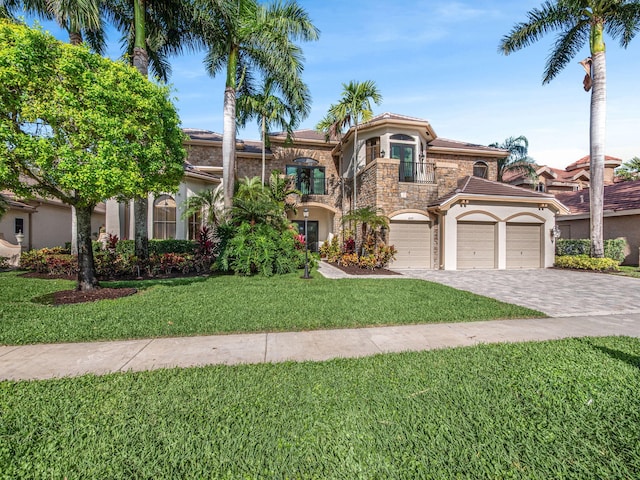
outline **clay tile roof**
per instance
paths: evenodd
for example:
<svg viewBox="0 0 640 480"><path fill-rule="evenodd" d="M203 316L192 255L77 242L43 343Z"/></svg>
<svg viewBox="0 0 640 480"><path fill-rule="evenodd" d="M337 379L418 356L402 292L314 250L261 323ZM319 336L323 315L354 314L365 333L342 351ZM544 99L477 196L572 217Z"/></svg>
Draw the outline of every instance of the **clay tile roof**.
<svg viewBox="0 0 640 480"><path fill-rule="evenodd" d="M397 114L389 112L387 112L374 116L368 123L372 123L378 121L387 119L394 120L404 120L420 122L429 123L428 120L420 118ZM367 124L362 124L365 125Z"/></svg>
<svg viewBox="0 0 640 480"><path fill-rule="evenodd" d="M553 195L539 192L505 183L493 181L472 176L466 176L459 181L458 188L439 199L429 206L436 206L444 203L456 195L463 194L467 196L471 195L486 196L521 197L547 199L553 198Z"/></svg>
<svg viewBox="0 0 640 480"><path fill-rule="evenodd" d="M319 132L313 129L303 129L299 130L292 131L292 137L293 141L299 140L300 141L308 140L319 141L325 141L325 137L324 133ZM277 132L273 133L269 133L270 138L286 139L288 133L284 132ZM337 141L337 139L333 138L332 141Z"/></svg>
<svg viewBox="0 0 640 480"><path fill-rule="evenodd" d="M581 168L590 168L590 157L591 156L587 155L566 167L565 171L570 171L575 170ZM623 162L621 159L616 157L605 155L605 163L610 164L619 165Z"/></svg>
<svg viewBox="0 0 640 480"><path fill-rule="evenodd" d="M607 185L604 186L604 200L603 207L605 211L619 211L640 209L640 180L636 180ZM580 191L557 193L556 198L570 209L571 213L588 213L590 210L590 202L589 189L584 189Z"/></svg>

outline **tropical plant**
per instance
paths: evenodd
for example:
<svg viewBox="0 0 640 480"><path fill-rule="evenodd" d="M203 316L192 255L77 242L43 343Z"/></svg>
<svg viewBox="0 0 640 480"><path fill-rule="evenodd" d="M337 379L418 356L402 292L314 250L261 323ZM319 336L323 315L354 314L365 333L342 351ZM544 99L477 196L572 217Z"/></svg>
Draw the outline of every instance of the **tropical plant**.
<svg viewBox="0 0 640 480"><path fill-rule="evenodd" d="M188 218L194 215L203 214L203 219L205 224L211 227L217 226L224 218L224 214L222 202L222 189L220 184L215 188L202 191L188 198L184 204L185 208L182 217Z"/></svg>
<svg viewBox="0 0 640 480"><path fill-rule="evenodd" d="M296 197L301 195L301 192L293 186L291 177L283 175L278 169L271 172L269 180L269 194L272 199L283 207L285 214L289 212L296 213L297 207Z"/></svg>
<svg viewBox="0 0 640 480"><path fill-rule="evenodd" d="M624 163L619 167L615 171L616 175L621 179L627 181L640 179L640 157L636 156Z"/></svg>
<svg viewBox="0 0 640 480"><path fill-rule="evenodd" d="M0 182L20 195L54 197L76 208L79 271L78 290L90 290L98 286L94 269L91 227L91 214L96 204L104 199L118 195L124 198L132 198L144 192L174 191L182 177L185 151L182 145L183 136L175 109L169 99L169 89L143 80L129 68L91 53L86 48L62 44L48 34L22 26L0 22Z"/></svg>
<svg viewBox="0 0 640 480"><path fill-rule="evenodd" d="M493 143L488 146L509 151L509 154L506 158L499 158L497 162L497 181L502 182L505 174L509 172L519 173L531 178L535 178L536 174L535 162L532 158L528 156L528 139L525 136L509 137L502 143Z"/></svg>
<svg viewBox="0 0 640 480"><path fill-rule="evenodd" d="M558 37L548 58L542 83L548 83L569 63L588 41L591 56L579 63L585 68L586 74L583 84L586 91L591 91L590 128L590 223L591 255L595 257L603 257L604 150L606 105L606 71L604 33L608 34L615 39L619 38L621 47L626 48L640 27L640 2L624 0L558 0L544 2L540 8L535 8L528 13L528 21L516 24L509 34L500 41L500 50L507 55L530 45L548 33L554 31L558 32Z"/></svg>
<svg viewBox="0 0 640 480"><path fill-rule="evenodd" d="M262 170L261 179L263 186L265 182L266 156L266 148L270 148L270 141L268 135L274 125L287 133L287 140L290 141L292 132L310 112L311 98L306 85L297 78L298 85L291 88L289 92L277 92L279 85L271 78L267 77L263 83L262 91L256 92L242 92L237 99L237 122L239 127L245 127L248 121L254 118L258 120L261 126L262 148Z"/></svg>
<svg viewBox="0 0 640 480"><path fill-rule="evenodd" d="M346 171L351 170L353 181L352 203L351 210L355 211L357 207L357 178L359 149L358 136L358 127L360 123L369 121L373 115L371 101L378 105L382 102L382 97L374 81L369 80L362 82L351 81L347 84L343 84L342 96L339 102L330 106L327 115L316 125L316 129L325 133L325 137L333 136L340 138L343 127L354 127L354 150Z"/></svg>
<svg viewBox="0 0 640 480"><path fill-rule="evenodd" d="M367 236L367 231L369 227L375 230L382 227L388 228L389 220L386 216L381 215L381 209L368 206L354 210L343 216L342 222L343 224L353 222L357 225L359 223L361 226L363 243Z"/></svg>
<svg viewBox="0 0 640 480"><path fill-rule="evenodd" d="M302 51L294 42L299 40L308 41L316 40L319 34L305 10L293 0L262 5L255 0L195 0L196 14L196 30L208 48L204 63L208 72L212 77L226 69L223 115L223 168L225 208L229 209L233 202L235 178L236 110L236 98L238 94L252 94L255 74L271 79L286 98L297 95L296 89L301 84L300 75L302 71Z"/></svg>

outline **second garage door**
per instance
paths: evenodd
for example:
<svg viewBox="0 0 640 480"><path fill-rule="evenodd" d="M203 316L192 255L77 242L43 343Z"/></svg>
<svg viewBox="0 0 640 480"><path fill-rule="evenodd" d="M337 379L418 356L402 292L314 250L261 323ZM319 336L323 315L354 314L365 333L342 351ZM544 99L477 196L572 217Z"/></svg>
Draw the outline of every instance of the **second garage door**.
<svg viewBox="0 0 640 480"><path fill-rule="evenodd" d="M403 221L391 221L389 231L389 244L394 245L397 251L396 260L391 263L391 267L396 268L420 268L418 269L432 268L431 263L431 239L430 224L427 222Z"/></svg>
<svg viewBox="0 0 640 480"><path fill-rule="evenodd" d="M542 251L541 246L541 224L517 224L515 223L506 225L506 245L507 249L506 260L506 266L508 269L529 268L540 268Z"/></svg>
<svg viewBox="0 0 640 480"><path fill-rule="evenodd" d="M457 269L491 269L496 268L496 255L495 251L496 239L496 223L474 222L459 222L457 226Z"/></svg>

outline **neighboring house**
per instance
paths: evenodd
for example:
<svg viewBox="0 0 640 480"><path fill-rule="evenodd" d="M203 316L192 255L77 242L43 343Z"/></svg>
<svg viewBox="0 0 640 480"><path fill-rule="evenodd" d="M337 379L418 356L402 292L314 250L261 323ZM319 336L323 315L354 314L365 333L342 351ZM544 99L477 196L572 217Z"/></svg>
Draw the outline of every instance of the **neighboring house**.
<svg viewBox="0 0 640 480"><path fill-rule="evenodd" d="M578 191L589 187L590 177L590 156L586 156L568 166L563 170L545 166L536 166L536 176L532 178L518 172L508 172L504 177L505 183L532 189L540 192L555 193ZM622 160L618 158L609 156L605 156L604 181L605 185L613 184L615 179L615 169L622 164Z"/></svg>
<svg viewBox="0 0 640 480"><path fill-rule="evenodd" d="M9 201L9 210L0 221L0 237L10 243L17 244L15 236L20 231L24 235L23 246L24 250L59 246L63 246L71 241L72 212L71 207L56 199L45 199L39 198L35 199L18 201L12 193L6 191L2 192ZM92 230L97 238L100 227L105 225L105 204L101 203L96 208L92 216Z"/></svg>
<svg viewBox="0 0 640 480"><path fill-rule="evenodd" d="M428 121L386 112L359 126L358 168L356 190L357 207L372 206L391 219L387 241L397 247L398 255L392 266L398 268L448 269L483 268L539 268L552 266L554 250L551 231L555 224L555 214L569 212L553 196L496 182L496 159L507 157L508 151L438 137ZM266 151L266 171L278 170L290 176L302 194L299 199L297 213L290 218L304 230L303 208L308 208L307 234L310 248L316 251L323 241L342 232L342 216L352 209L353 179L349 164L354 148L354 130L352 127L342 138L326 141L323 135L313 130L294 131L292 144L288 144L284 133L270 135L271 148ZM184 200L202 188L210 188L219 182L222 168L222 136L213 132L186 129L189 170L178 195L150 199L150 225L156 225L156 214L161 213L166 224L163 229L149 231L178 238L189 238L187 220L180 217ZM261 176L262 146L260 142L238 141L236 155L237 178ZM126 238L130 218L121 204L107 202L107 231ZM166 200L170 203L161 211L156 208ZM199 185L194 184L196 174L201 176Z"/></svg>
<svg viewBox="0 0 640 480"><path fill-rule="evenodd" d="M604 201L603 205L604 213L603 226L605 239L625 238L629 247L623 265L639 265L638 251L640 247L640 180L604 185ZM562 238L573 239L590 239L590 193L588 188L580 191L558 194L556 198L570 209L570 213L557 217L557 223L560 228Z"/></svg>

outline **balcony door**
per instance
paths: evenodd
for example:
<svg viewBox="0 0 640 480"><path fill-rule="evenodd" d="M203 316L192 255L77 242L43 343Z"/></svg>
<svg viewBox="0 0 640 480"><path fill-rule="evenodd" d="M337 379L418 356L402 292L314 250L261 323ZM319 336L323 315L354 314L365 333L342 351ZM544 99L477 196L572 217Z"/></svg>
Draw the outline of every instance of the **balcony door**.
<svg viewBox="0 0 640 480"><path fill-rule="evenodd" d="M400 159L400 172L399 181L404 182L415 182L415 146L407 144L397 144L391 143L391 159Z"/></svg>

